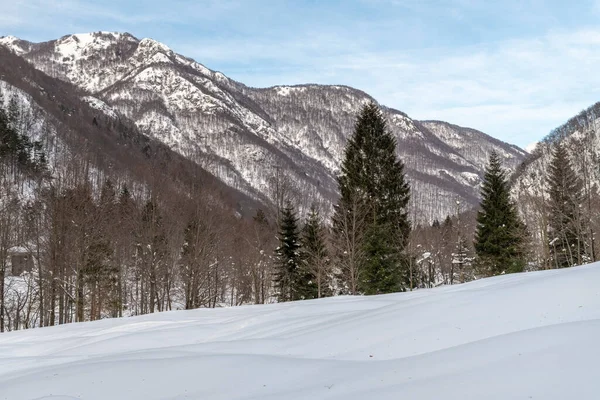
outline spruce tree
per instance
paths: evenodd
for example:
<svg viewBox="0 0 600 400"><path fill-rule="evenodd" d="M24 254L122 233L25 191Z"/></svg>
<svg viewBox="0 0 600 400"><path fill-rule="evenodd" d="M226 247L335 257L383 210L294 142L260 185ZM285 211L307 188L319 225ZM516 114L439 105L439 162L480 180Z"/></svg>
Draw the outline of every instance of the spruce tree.
<svg viewBox="0 0 600 400"><path fill-rule="evenodd" d="M555 267L559 268L582 264L586 260L585 249L585 238L580 209L583 198L583 183L573 170L565 148L559 144L555 144L553 155L549 170L548 180L549 194L549 228L550 248L554 254L552 262Z"/></svg>
<svg viewBox="0 0 600 400"><path fill-rule="evenodd" d="M502 169L500 158L496 152L492 150L486 170L481 192L482 198L477 216L477 225L474 245L477 256L477 264L481 272L487 275L495 275L512 272L521 272L525 264L524 248L525 228L518 216L516 208L510 199L509 187L506 176L506 172Z"/></svg>
<svg viewBox="0 0 600 400"><path fill-rule="evenodd" d="M330 280L328 268L329 261L321 219L318 212L313 206L310 211L302 231L302 264L304 288L304 298L319 298L331 295Z"/></svg>
<svg viewBox="0 0 600 400"><path fill-rule="evenodd" d="M278 238L280 243L275 252L276 260L274 282L279 302L299 300L301 295L298 291L298 286L300 278L300 242L298 224L298 220L294 208L289 201L281 211L281 214Z"/></svg>
<svg viewBox="0 0 600 400"><path fill-rule="evenodd" d="M410 195L409 186L405 179L403 164L396 154L396 140L388 130L382 113L376 104L370 103L363 107L356 121L354 132L347 143L338 181L340 196L333 219L334 235L343 238L353 237L357 243L355 250L339 245L341 264L346 265L345 257L354 256L353 266L359 291L366 293L384 293L403 289L406 283L404 269L405 260L402 254L408 240L410 229L407 212L407 207ZM349 235L348 229L357 230Z"/></svg>
<svg viewBox="0 0 600 400"><path fill-rule="evenodd" d="M380 225L374 224L369 227L365 235L364 247L365 257L365 262L359 283L359 288L364 294L371 295L377 294L390 293L404 290L403 284L406 280L406 274L401 264L400 254L396 250L394 244L391 239L393 237L389 224Z"/></svg>

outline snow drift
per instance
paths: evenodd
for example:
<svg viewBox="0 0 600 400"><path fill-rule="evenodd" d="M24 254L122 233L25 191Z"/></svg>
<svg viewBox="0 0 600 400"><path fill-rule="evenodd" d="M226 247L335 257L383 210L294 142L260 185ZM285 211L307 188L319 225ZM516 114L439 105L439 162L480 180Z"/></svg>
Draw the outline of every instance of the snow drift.
<svg viewBox="0 0 600 400"><path fill-rule="evenodd" d="M600 397L600 345L600 263L576 268L501 276L465 284L398 294L367 297L342 297L273 305L171 312L124 319L115 319L0 334L0 399L337 399L596 399Z"/></svg>

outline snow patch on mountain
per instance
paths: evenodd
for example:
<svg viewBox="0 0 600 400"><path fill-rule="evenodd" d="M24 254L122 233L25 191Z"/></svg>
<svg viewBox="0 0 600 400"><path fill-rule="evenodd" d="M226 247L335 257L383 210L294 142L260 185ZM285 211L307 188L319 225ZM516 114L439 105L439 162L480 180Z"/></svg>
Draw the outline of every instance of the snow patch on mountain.
<svg viewBox="0 0 600 400"><path fill-rule="evenodd" d="M118 119L118 116L114 109L101 100L92 96L85 96L81 98L92 107L100 111L106 115L114 119Z"/></svg>
<svg viewBox="0 0 600 400"><path fill-rule="evenodd" d="M532 143L531 143L525 147L525 151L530 154L533 153L538 146L539 144L539 142L534 142Z"/></svg>
<svg viewBox="0 0 600 400"><path fill-rule="evenodd" d="M30 50L25 46L25 42L20 40L20 39L10 35L8 36L4 36L0 37L0 45L4 46L10 50L14 53L18 55L23 55Z"/></svg>

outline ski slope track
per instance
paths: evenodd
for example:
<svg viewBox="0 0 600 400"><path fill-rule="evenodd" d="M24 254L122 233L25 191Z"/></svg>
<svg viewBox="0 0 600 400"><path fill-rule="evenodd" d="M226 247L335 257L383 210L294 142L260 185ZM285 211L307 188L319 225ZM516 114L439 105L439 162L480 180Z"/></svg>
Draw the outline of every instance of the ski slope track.
<svg viewBox="0 0 600 400"><path fill-rule="evenodd" d="M0 334L0 399L86 399L345 399L600 399L600 284L600 263L576 268L500 276L466 284L412 292L368 297L341 297L281 304L171 312L121 319L115 319Z"/></svg>

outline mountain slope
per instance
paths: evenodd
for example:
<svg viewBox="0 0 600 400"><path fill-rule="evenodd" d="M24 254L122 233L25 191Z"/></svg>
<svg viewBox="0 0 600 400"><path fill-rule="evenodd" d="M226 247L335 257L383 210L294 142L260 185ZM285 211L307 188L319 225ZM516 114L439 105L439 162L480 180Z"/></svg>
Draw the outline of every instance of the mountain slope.
<svg viewBox="0 0 600 400"><path fill-rule="evenodd" d="M229 185L263 202L275 200L274 181L287 178L298 197L298 201L305 209L312 202L322 203L328 213L337 190L335 178L346 140L351 133L356 115L362 105L375 100L365 93L349 87L312 85L284 86L262 89L249 88L174 52L166 46L151 39L139 40L129 34L101 33L70 35L54 41L34 44L11 37L0 38L0 43L26 59L39 69L51 75L74 84L90 95L134 121L142 132L159 140L186 157L202 165ZM421 123L394 109L384 108L391 130L398 140L398 152L406 164L413 191L414 219L430 221L455 212L457 199L467 207L477 205L478 189L483 170L481 162L492 148L504 155L510 167L517 165L526 154L520 149L493 139L482 133L442 123L430 122Z"/></svg>
<svg viewBox="0 0 600 400"><path fill-rule="evenodd" d="M590 256L595 254L596 260L598 252L596 234L600 229L600 171L600 103L596 103L551 132L548 136L538 143L533 151L519 167L513 177L513 195L517 200L523 217L533 238L536 261L541 265L547 266L550 259L550 251L549 244L554 238L548 237L548 217L551 212L549 207L548 180L549 166L551 162L554 145L560 143L567 151L571 165L583 185L583 199L580 209L586 221L586 240L590 239L588 243Z"/></svg>
<svg viewBox="0 0 600 400"><path fill-rule="evenodd" d="M257 205L255 201L227 186L193 162L171 150L161 142L143 135L133 123L115 112L100 100L82 94L81 90L68 83L49 76L0 46L0 91L6 106L12 98L16 99L25 128L20 129L36 140L40 140L49 159L50 174L56 177L60 175L63 184L72 184L79 165L89 165L88 177L95 185L100 172L118 182L135 183L138 190L144 192L144 187L151 181L163 182L169 189L179 191L201 181L207 195L224 208L250 214Z"/></svg>
<svg viewBox="0 0 600 400"><path fill-rule="evenodd" d="M597 341L600 330L600 296L595 283L600 279L600 264L583 267L501 276L460 285L388 295L361 297L342 297L269 305L171 312L0 334L0 384L3 398L19 399L174 399L195 398L218 399L397 399L399 395L412 399L566 399L595 399L600 389L596 367L600 352Z"/></svg>

